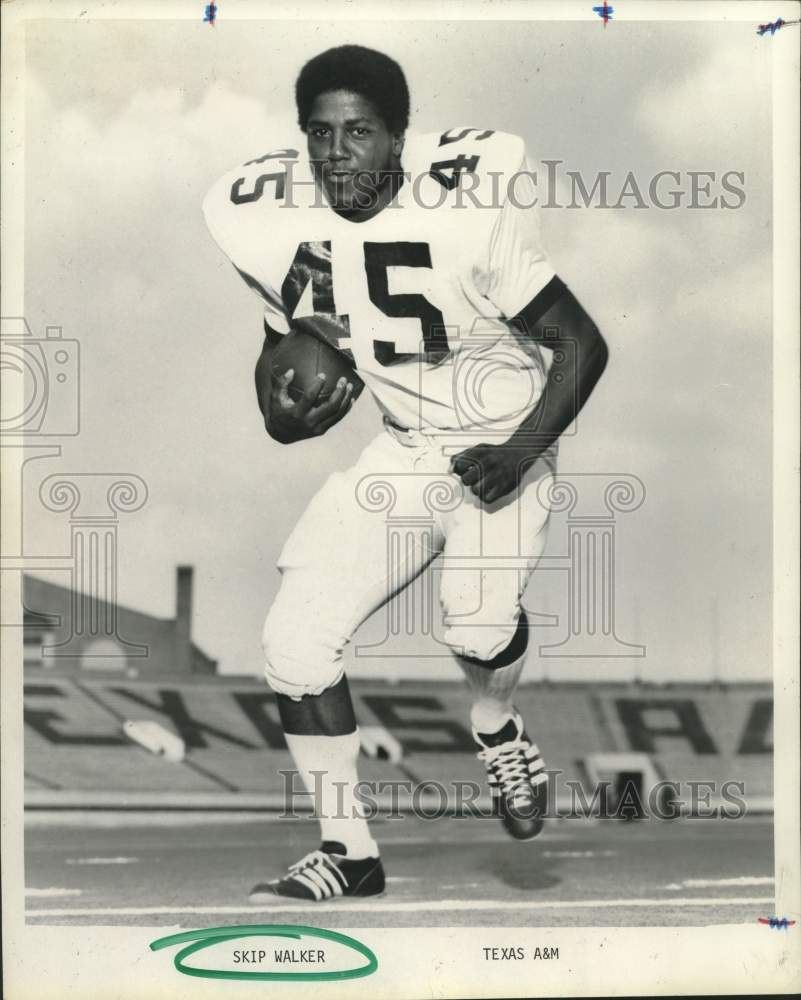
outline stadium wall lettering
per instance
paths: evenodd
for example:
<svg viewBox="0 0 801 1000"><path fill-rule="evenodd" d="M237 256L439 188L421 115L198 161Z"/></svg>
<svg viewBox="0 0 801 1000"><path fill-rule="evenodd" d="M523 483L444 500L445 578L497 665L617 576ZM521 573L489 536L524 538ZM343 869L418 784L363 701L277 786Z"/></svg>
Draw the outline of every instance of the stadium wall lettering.
<svg viewBox="0 0 801 1000"><path fill-rule="evenodd" d="M24 684L24 719L28 732L51 746L108 748L130 746L120 729L124 719L153 719L175 731L191 751L214 747L241 751L286 750L273 695L261 685L201 684L188 682L166 685L93 681L86 683L57 679L47 683ZM520 689L520 703L554 727L583 734L589 748L602 749L597 734L586 732L590 696L601 703L610 732L620 733L615 749L653 753L682 750L702 758L722 753L757 757L771 754L772 700L748 690L675 695L645 693L618 698L613 689L599 695L599 687L578 690L531 688ZM354 682L353 687L360 722L383 725L402 743L405 754L472 754L475 748L466 723L470 696L457 684L406 684L409 694L376 682Z"/></svg>

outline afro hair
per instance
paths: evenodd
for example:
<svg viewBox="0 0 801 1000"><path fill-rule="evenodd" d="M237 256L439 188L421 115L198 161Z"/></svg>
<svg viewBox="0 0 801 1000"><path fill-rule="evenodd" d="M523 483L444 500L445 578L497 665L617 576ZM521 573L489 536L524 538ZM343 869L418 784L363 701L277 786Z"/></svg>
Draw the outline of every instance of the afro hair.
<svg viewBox="0 0 801 1000"><path fill-rule="evenodd" d="M395 61L381 52L357 45L346 45L330 49L318 55L305 64L297 78L295 90L299 125L305 133L314 101L320 94L337 90L346 90L361 95L371 103L391 132L404 132L408 125L410 106L409 91L403 71Z"/></svg>

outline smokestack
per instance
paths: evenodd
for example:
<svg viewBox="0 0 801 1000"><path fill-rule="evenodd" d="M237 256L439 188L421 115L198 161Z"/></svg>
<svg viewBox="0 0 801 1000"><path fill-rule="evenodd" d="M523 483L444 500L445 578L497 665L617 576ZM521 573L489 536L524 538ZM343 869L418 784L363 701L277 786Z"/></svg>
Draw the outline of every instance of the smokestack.
<svg viewBox="0 0 801 1000"><path fill-rule="evenodd" d="M191 633L192 609L193 566L177 566L176 583L175 645L175 669L184 672L191 672Z"/></svg>

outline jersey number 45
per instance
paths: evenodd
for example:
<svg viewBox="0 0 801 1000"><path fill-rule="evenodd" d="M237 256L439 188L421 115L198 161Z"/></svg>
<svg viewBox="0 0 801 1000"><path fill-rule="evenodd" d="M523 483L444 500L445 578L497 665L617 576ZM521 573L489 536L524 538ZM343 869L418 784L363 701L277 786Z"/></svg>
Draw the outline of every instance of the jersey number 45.
<svg viewBox="0 0 801 1000"><path fill-rule="evenodd" d="M387 316L394 318L418 318L421 324L421 350L413 353L398 352L393 341L373 339L374 357L383 367L420 358L433 364L439 361L449 353L444 317L440 310L421 294L413 293L390 294L388 284L388 267L407 267L432 268L429 244L421 242L364 242L364 262L370 301ZM341 331L340 342L350 339L350 323L348 314L338 314L334 300L330 241L301 242L281 288L281 296L288 316L292 317L304 292L310 284L314 314L325 320L325 330L330 332L332 321ZM335 345L350 354L346 344Z"/></svg>

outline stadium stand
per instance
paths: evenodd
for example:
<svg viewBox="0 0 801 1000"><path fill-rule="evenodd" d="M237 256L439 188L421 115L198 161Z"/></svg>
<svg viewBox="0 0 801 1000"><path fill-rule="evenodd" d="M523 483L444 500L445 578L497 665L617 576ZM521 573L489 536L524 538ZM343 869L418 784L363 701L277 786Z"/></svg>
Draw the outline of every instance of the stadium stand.
<svg viewBox="0 0 801 1000"><path fill-rule="evenodd" d="M176 573L175 618L162 619L28 576L24 580L25 686L24 690L26 807L33 808L133 808L282 809L288 780L280 772L292 770L272 694L264 682L251 677L217 676L217 663L191 641L193 567L179 566ZM629 777L644 788L658 779L681 782L714 782L718 790L725 781L744 783L742 795L751 810L772 809L772 692L769 684L554 683L548 680L520 687L516 701L555 778L557 795L563 794L565 782L576 781L591 798L600 774L614 782ZM366 728L362 774L366 781L435 781L451 790L454 782L485 782L468 726L469 695L464 683L439 681L385 681L352 680L359 722Z"/></svg>
<svg viewBox="0 0 801 1000"><path fill-rule="evenodd" d="M211 808L277 808L284 804L285 782L279 772L293 768L281 734L274 697L265 684L252 678L166 675L158 679L92 675L74 676L43 668L28 668L25 680L25 747L26 805L32 809L65 806L199 806ZM646 754L661 777L675 781L742 781L749 808L770 808L772 755L771 735L772 707L770 685L652 687L641 684L545 684L521 686L517 702L549 766L565 772L559 779L587 782L587 760L594 754ZM362 769L365 780L401 779L483 782L483 771L476 759L467 721L469 702L465 686L450 682L385 682L357 680L352 683L360 723L388 731L404 750L402 763L365 757ZM169 762L130 740L122 730L126 721L154 721L185 742L185 762Z"/></svg>

